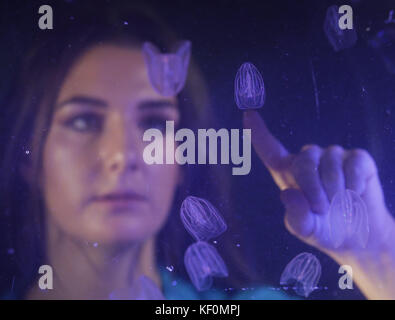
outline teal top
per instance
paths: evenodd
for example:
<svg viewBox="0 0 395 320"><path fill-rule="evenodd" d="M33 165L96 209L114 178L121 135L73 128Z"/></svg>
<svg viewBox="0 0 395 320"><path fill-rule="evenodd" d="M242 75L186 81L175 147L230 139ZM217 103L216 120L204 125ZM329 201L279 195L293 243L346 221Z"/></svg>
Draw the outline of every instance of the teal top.
<svg viewBox="0 0 395 320"><path fill-rule="evenodd" d="M199 292L192 284L191 282L178 278L171 272L165 269L161 269L160 274L162 281L163 293L166 300L280 300L299 299L289 295L284 292L279 290L279 288L271 288L267 286L248 287L239 289L231 288L224 289L224 290L213 287L208 290ZM13 300L22 299L18 293L19 292L12 291L7 292L7 293L0 295L1 299L6 300Z"/></svg>
<svg viewBox="0 0 395 320"><path fill-rule="evenodd" d="M199 292L195 288L192 283L175 277L172 273L166 270L161 270L160 274L162 279L164 296L168 300L282 300L299 299L289 295L284 292L279 290L279 288L271 288L267 286L248 287L239 289L229 288L222 290L214 287L208 290Z"/></svg>

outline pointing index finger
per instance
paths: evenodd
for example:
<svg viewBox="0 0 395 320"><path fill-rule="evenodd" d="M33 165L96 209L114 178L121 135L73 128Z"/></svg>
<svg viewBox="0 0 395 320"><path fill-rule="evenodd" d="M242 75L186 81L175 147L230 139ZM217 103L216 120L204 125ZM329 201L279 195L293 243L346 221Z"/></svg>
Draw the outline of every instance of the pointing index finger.
<svg viewBox="0 0 395 320"><path fill-rule="evenodd" d="M285 167L290 154L280 141L273 136L267 127L263 119L256 110L248 110L244 112L243 119L244 128L248 128L251 129L251 137L253 146L259 157L270 171L280 171Z"/></svg>

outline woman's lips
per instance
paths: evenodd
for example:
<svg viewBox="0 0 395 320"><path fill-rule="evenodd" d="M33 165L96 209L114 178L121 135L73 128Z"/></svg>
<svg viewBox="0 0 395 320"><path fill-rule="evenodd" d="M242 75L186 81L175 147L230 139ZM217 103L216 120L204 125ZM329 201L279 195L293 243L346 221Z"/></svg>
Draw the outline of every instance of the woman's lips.
<svg viewBox="0 0 395 320"><path fill-rule="evenodd" d="M94 203L101 205L106 207L112 211L118 211L128 209L135 209L140 206L147 203L147 198L141 194L133 193L115 193L107 194L103 196L99 196L94 198Z"/></svg>
<svg viewBox="0 0 395 320"><path fill-rule="evenodd" d="M143 194L130 189L114 189L114 190L98 195L93 198L95 200L101 201L122 200L146 200L146 196L143 195Z"/></svg>

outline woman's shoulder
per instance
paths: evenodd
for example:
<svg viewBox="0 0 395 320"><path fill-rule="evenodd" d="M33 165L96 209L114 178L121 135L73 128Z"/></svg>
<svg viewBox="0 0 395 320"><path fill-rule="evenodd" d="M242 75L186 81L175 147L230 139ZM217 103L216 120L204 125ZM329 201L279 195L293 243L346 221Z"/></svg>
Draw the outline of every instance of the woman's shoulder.
<svg viewBox="0 0 395 320"><path fill-rule="evenodd" d="M219 289L214 287L208 290L201 292L197 291L191 283L185 280L176 277L170 272L161 270L160 274L162 279L164 296L168 300L285 300L296 299L296 298L285 293L276 288L260 285L252 287L237 289L233 288Z"/></svg>

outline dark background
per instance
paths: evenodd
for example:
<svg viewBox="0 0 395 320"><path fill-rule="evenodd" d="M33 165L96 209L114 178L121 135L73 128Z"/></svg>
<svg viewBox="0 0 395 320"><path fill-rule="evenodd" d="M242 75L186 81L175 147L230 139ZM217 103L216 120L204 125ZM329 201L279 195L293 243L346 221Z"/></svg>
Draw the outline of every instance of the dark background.
<svg viewBox="0 0 395 320"><path fill-rule="evenodd" d="M395 109L395 75L391 64L395 66L394 39L390 39L375 48L368 44L381 32L388 35L395 28L395 24L384 24L390 10L395 8L395 1L329 1L319 0L303 1L263 0L258 1L165 1L157 2L147 1L181 37L192 41L194 55L207 78L213 101L214 108L220 127L241 128L242 113L236 106L233 99L234 77L240 65L247 61L254 63L263 75L267 94L265 104L261 112L271 130L290 151L297 152L304 144L315 143L324 147L334 143L349 148L366 148L376 160L389 208L393 211L395 169L393 165L395 159L393 126ZM341 291L338 287L338 267L330 258L298 241L286 231L283 222L283 208L279 199L279 191L254 152L249 176L232 176L232 189L241 226L257 244L254 248L246 243L240 243L239 250L244 250L250 257L257 270L264 273L269 285L277 286L283 268L298 253L305 251L315 253L322 265L322 275L319 285L328 289L319 289L311 295L310 299L363 299L358 289ZM41 31L38 27L38 7L43 4L50 4L54 11L54 29L57 19L70 19L74 12L77 17L79 3L88 1L20 1L2 0L0 14L0 93L1 113L7 108L4 98L18 70L19 62L34 34ZM354 47L336 53L330 45L323 30L326 9L333 4L350 4L354 12L354 26L357 30L358 40ZM312 73L312 64L316 78L319 100L319 108L316 104ZM117 5L118 1L107 1L105 5ZM1 123L1 138L7 125ZM93 7L97 1L91 1Z"/></svg>

